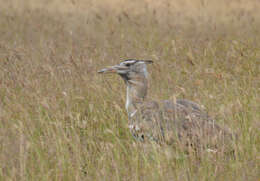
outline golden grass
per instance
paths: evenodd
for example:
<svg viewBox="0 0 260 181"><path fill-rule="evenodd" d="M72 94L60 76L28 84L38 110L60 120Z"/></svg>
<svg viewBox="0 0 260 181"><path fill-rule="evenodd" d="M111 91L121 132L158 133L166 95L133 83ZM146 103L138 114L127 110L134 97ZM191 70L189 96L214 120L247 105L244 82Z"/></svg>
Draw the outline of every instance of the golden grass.
<svg viewBox="0 0 260 181"><path fill-rule="evenodd" d="M160 1L104 1L100 2L77 0L68 1L54 0L44 1L34 0L22 2L13 0L0 2L2 9L0 19L0 168L0 180L242 180L256 180L260 178L259 169L260 133L260 95L260 43L259 5L258 1L230 1L230 5L223 1ZM221 124L225 124L239 134L239 138L234 144L236 158L230 158L223 153L217 155L205 154L198 160L193 154L187 155L181 149L168 146L146 145L134 141L127 128L127 118L124 108L125 95L123 81L117 76L102 77L95 72L101 67L117 63L125 58L152 59L156 63L149 67L151 83L149 95L156 99L167 99L173 96L190 99L204 105L210 114Z"/></svg>

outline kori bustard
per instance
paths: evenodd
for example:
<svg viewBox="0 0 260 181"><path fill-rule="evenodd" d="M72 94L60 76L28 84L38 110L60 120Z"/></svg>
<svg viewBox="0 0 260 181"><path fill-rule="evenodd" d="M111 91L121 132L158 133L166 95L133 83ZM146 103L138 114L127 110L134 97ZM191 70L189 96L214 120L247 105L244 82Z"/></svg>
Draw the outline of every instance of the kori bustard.
<svg viewBox="0 0 260 181"><path fill-rule="evenodd" d="M209 149L216 148L219 144L224 145L226 139L230 139L231 135L227 129L220 126L203 111L200 105L191 101L183 99L166 100L160 101L155 101L147 99L148 78L147 65L153 63L151 60L141 60L130 59L123 61L117 65L111 66L98 71L98 73L116 73L122 77L126 85L126 102L125 107L128 115L129 127L131 132L136 139L144 141L148 141L150 140L161 143L181 143L187 145L195 146L200 148L205 147Z"/></svg>

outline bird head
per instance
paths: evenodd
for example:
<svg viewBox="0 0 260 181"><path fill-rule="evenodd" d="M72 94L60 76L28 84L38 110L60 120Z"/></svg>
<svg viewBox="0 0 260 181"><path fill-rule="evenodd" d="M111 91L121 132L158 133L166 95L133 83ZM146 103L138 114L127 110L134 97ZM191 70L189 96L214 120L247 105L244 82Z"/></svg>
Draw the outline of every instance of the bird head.
<svg viewBox="0 0 260 181"><path fill-rule="evenodd" d="M110 66L102 69L97 72L100 73L115 73L119 75L126 81L132 80L141 76L145 78L147 78L148 74L146 65L149 64L153 63L153 61L149 60L143 60L127 59L116 65Z"/></svg>

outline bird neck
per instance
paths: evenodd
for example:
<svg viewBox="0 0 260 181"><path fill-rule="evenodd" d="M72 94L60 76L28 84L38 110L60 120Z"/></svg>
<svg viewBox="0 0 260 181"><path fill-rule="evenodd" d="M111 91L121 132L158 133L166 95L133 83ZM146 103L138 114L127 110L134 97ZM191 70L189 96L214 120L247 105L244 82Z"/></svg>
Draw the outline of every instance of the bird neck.
<svg viewBox="0 0 260 181"><path fill-rule="evenodd" d="M137 109L138 104L139 104L143 103L146 97L147 93L147 87L148 83L146 77L142 77L137 79L132 80L128 80L126 83L127 88L126 97L126 109L129 117L131 118L135 113Z"/></svg>

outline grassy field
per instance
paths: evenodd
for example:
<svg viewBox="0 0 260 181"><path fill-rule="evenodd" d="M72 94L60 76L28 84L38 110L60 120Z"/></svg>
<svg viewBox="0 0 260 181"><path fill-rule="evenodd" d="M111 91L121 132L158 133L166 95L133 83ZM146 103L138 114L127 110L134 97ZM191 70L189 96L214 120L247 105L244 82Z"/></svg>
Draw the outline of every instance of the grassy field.
<svg viewBox="0 0 260 181"><path fill-rule="evenodd" d="M109 1L57 0L48 0L6 1L0 0L0 158L0 180L58 180L62 181L80 180L191 180L204 181L215 180L258 181L260 177L260 35L260 4L257 0L245 1L219 1L195 0L191 2L178 0L171 1L163 0L159 2L154 0L138 1L125 1L113 0ZM123 82L117 75L101 76L96 71L105 66L115 64L127 58L148 59L154 60L154 64L149 67L150 77L149 96L155 99L166 99L174 97L189 99L204 105L209 114L216 119L219 124L227 126L240 136L234 142L235 158L230 158L226 155L205 153L199 159L192 154L185 154L182 149L165 145L143 144L135 141L129 133L126 111L124 107L125 99L125 87Z"/></svg>

